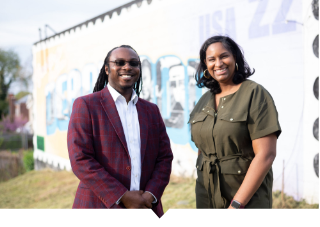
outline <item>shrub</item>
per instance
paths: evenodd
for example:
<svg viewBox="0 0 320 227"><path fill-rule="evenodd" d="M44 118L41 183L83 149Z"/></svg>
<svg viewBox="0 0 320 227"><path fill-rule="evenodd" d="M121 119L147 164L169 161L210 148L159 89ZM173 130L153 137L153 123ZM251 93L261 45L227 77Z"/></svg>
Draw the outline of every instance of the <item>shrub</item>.
<svg viewBox="0 0 320 227"><path fill-rule="evenodd" d="M299 201L297 201L291 196L289 196L284 193L284 201L281 200L281 192L282 191L278 190L274 192L273 193L273 208L280 209L278 208L293 209L307 209L314 208L318 209L319 208L319 204L309 204L303 199Z"/></svg>
<svg viewBox="0 0 320 227"><path fill-rule="evenodd" d="M1 137L3 137L3 140L0 139L0 150L15 151L17 151L22 148L22 142L21 135L16 133L11 133L9 134L7 133Z"/></svg>
<svg viewBox="0 0 320 227"><path fill-rule="evenodd" d="M23 164L26 172L33 170L34 170L34 164L33 151L31 150L27 150L29 151L25 151L23 155Z"/></svg>

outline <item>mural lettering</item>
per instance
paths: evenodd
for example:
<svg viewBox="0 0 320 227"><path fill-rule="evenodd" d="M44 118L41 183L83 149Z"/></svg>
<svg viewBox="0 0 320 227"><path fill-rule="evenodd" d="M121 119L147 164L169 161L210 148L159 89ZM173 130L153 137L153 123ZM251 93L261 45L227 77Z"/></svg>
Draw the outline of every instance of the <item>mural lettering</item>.
<svg viewBox="0 0 320 227"><path fill-rule="evenodd" d="M263 37L271 35L270 34L270 25L268 24L261 25L261 22L267 10L268 0L260 0L262 1L254 0L249 0L249 2L259 2L257 8L255 12L252 20L249 27L249 38L251 39ZM294 31L296 30L296 23L285 20L287 19L287 15L289 11L292 4L293 0L282 0L280 7L277 13L277 15L272 25L272 33L273 35Z"/></svg>
<svg viewBox="0 0 320 227"><path fill-rule="evenodd" d="M199 21L200 47L206 39L214 35L221 35L226 34L230 37L234 39L236 39L236 33L235 12L234 7L230 7L232 8L227 8L224 13L222 10L218 10L210 14L203 15L199 17ZM222 25L224 20L224 22L225 26Z"/></svg>
<svg viewBox="0 0 320 227"><path fill-rule="evenodd" d="M290 10L293 0L282 0L274 20L271 24L261 24L266 15L264 14L267 12L268 0L249 0L250 3L257 2L257 6L254 12L249 28L248 33L249 39L253 39L273 35L294 31L296 30L296 22L288 20L287 16ZM214 35L227 35L232 38L236 40L236 31L235 8L233 7L225 9L225 11L221 10L218 10L210 14L203 15L199 16L199 41L200 47L206 39Z"/></svg>
<svg viewBox="0 0 320 227"><path fill-rule="evenodd" d="M176 144L186 145L188 142L195 151L197 149L191 140L190 133L190 129L188 123L189 115L196 103L204 92L196 86L196 82L194 76L199 63L199 59L189 59L186 66L179 57L172 55L161 56L154 64L148 56L140 56L141 61L143 84L140 97L146 100L157 104L159 108L165 123L169 137ZM98 72L97 67L93 64L88 64L80 71L76 69L72 70L67 74L63 74L58 77L55 83L48 84L45 90L46 94L46 121L47 135L53 135L56 130L65 131L67 130L74 100L78 97L91 93L98 76Z"/></svg>

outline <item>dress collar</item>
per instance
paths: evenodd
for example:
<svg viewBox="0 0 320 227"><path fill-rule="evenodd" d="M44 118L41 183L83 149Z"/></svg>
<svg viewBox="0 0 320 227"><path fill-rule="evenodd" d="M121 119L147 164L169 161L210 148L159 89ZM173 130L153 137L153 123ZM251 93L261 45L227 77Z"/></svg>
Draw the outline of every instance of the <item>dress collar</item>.
<svg viewBox="0 0 320 227"><path fill-rule="evenodd" d="M108 82L107 86L110 93L115 103L116 101L119 97L123 97L125 99L118 91L116 91ZM135 106L138 101L138 97L135 91L132 88L132 92L131 101L132 101Z"/></svg>

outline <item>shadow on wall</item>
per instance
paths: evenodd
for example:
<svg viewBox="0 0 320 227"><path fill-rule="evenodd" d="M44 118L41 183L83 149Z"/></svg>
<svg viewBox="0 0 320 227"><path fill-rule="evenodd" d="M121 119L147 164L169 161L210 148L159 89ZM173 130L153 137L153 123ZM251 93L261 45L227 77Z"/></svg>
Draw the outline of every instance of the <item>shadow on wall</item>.
<svg viewBox="0 0 320 227"><path fill-rule="evenodd" d="M199 63L199 59L189 59L185 66L179 57L172 55L161 56L154 64L148 56L140 56L142 69L143 85L140 97L158 105L166 126L169 137L173 143L184 145L189 143L196 152L196 148L190 137L190 127L187 123L189 118L190 113L203 93L202 89L196 87L196 83L194 76ZM71 113L74 100L78 97L92 93L96 81L98 76L98 67L93 64L86 64L82 70L74 69L68 73L60 75L55 83L48 84L45 89L46 103L46 123L47 135L53 135L58 128L61 131L67 131L69 120Z"/></svg>

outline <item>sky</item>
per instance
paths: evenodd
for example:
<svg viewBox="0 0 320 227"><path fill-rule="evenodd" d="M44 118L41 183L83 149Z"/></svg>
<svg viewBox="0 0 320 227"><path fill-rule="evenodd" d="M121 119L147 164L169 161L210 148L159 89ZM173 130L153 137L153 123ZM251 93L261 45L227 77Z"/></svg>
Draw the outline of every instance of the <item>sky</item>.
<svg viewBox="0 0 320 227"><path fill-rule="evenodd" d="M132 1L128 0L44 0L0 0L0 48L6 50L11 49L18 53L22 65L26 67L31 67L32 59L32 45L39 40L39 27L42 31L42 38L45 38L44 29L46 24L53 28L55 32L59 32L113 9ZM49 30L47 30L47 35L50 36L54 34ZM17 91L12 92L16 93Z"/></svg>
<svg viewBox="0 0 320 227"><path fill-rule="evenodd" d="M11 48L19 53L22 61L27 59L31 53L32 45L39 40L39 28L42 28L42 37L44 37L44 28L46 23L57 32L62 31L82 22L92 18L113 9L131 1L129 0L49 0L14 0L10 1L6 0L0 0L1 4L0 11L0 47L6 49ZM48 36L53 35L53 34L50 30L47 32Z"/></svg>

